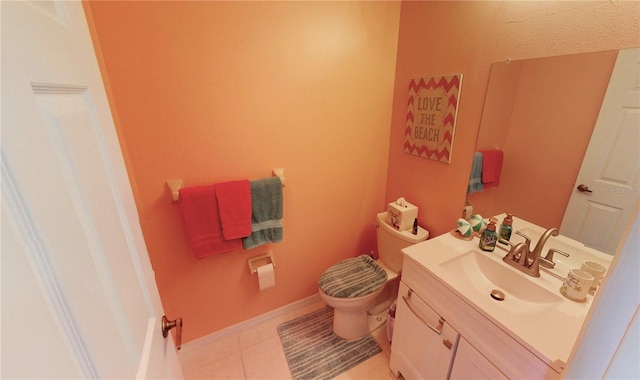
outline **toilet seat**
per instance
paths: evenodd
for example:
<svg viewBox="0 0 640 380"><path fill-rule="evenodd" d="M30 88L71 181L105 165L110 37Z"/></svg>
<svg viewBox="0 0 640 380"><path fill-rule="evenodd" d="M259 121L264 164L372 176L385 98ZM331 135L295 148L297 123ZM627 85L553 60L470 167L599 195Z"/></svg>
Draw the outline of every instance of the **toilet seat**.
<svg viewBox="0 0 640 380"><path fill-rule="evenodd" d="M328 296L338 298L355 298L362 297L375 292L381 289L387 281L387 272L369 256L364 254L354 258L352 258L341 261L332 266L322 274L318 282L320 290Z"/></svg>

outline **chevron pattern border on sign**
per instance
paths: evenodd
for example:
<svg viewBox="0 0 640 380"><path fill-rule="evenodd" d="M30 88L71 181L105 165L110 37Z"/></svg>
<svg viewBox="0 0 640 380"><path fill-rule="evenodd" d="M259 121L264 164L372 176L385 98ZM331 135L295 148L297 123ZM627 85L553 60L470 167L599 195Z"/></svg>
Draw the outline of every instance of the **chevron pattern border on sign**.
<svg viewBox="0 0 640 380"><path fill-rule="evenodd" d="M446 163L450 163L458 106L458 102L462 79L462 74L454 75L415 79L411 80L409 87L409 94L405 127L404 132L405 140L403 148L404 152L410 154Z"/></svg>

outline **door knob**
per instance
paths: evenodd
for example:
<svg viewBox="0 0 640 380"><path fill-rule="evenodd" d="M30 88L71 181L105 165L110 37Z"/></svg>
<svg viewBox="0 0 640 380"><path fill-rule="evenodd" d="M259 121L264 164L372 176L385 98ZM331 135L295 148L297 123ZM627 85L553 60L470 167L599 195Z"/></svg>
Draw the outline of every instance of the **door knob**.
<svg viewBox="0 0 640 380"><path fill-rule="evenodd" d="M577 186L577 190L581 192L593 193L591 192L593 191L589 189L588 186L584 185L585 184L581 184Z"/></svg>
<svg viewBox="0 0 640 380"><path fill-rule="evenodd" d="M162 317L161 323L163 338L167 338L168 334L171 329L176 328L176 347L179 351L181 347L182 320L182 318L178 318L175 320L171 321L167 319L166 315Z"/></svg>

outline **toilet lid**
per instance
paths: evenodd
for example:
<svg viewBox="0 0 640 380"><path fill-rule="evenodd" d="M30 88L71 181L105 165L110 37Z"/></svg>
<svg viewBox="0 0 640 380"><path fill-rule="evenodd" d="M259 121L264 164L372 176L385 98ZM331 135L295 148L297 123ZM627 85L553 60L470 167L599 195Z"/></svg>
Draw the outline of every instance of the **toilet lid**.
<svg viewBox="0 0 640 380"><path fill-rule="evenodd" d="M378 290L387 282L387 275L383 268L376 263L374 259L367 255L361 255L361 256L344 260L337 263L328 269L320 276L319 283L319 287L323 293L329 296L339 298L353 298L365 296Z"/></svg>

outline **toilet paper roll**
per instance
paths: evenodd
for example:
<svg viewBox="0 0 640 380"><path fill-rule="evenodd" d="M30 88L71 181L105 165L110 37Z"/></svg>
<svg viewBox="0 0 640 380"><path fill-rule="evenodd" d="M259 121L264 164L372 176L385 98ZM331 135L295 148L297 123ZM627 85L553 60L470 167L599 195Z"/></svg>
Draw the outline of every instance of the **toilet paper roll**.
<svg viewBox="0 0 640 380"><path fill-rule="evenodd" d="M258 278L259 282L259 287L260 291L275 286L275 278L274 267L272 263L268 263L268 264L257 267Z"/></svg>

